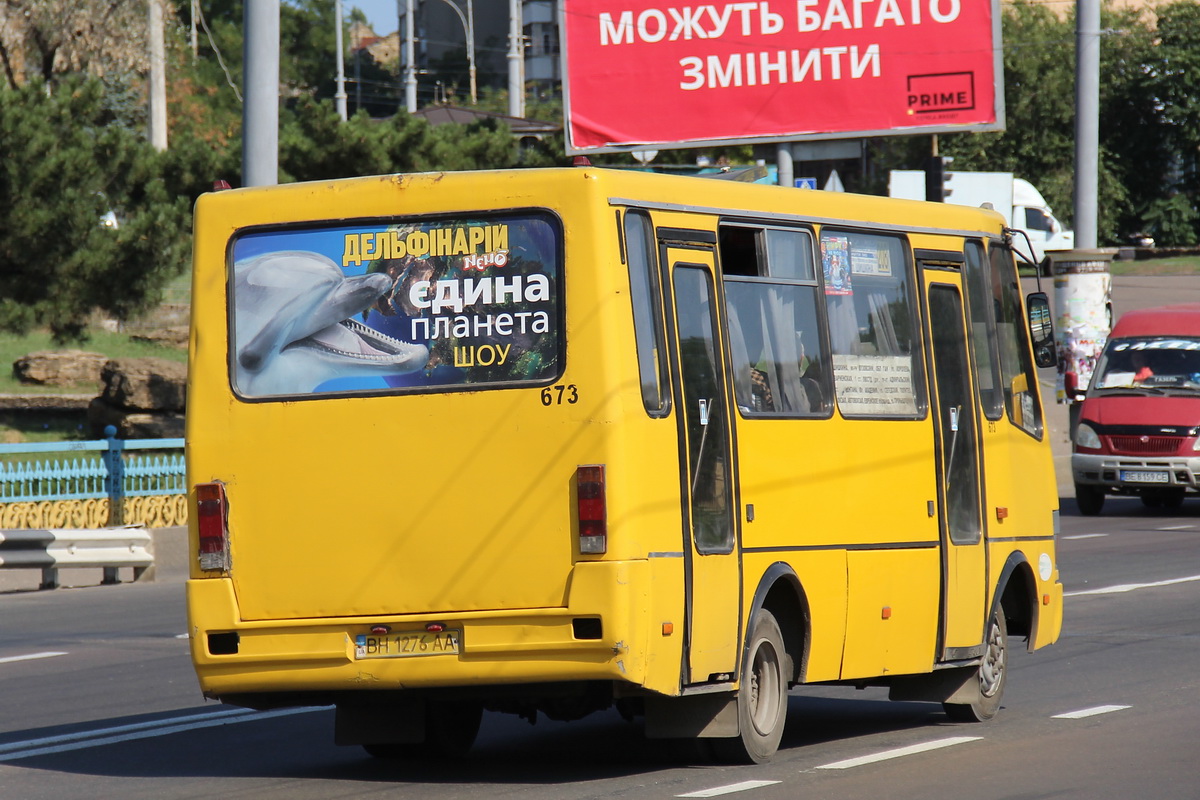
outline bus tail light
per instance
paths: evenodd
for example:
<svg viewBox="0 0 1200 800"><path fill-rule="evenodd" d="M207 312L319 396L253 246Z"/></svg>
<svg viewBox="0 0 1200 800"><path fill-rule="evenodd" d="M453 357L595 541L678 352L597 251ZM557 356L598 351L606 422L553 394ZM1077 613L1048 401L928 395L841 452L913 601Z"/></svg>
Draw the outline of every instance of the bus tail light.
<svg viewBox="0 0 1200 800"><path fill-rule="evenodd" d="M577 500L577 511L580 554L605 554L607 547L607 531L605 477L605 465L585 465L577 467L576 478Z"/></svg>
<svg viewBox="0 0 1200 800"><path fill-rule="evenodd" d="M196 484L197 514L199 541L199 565L202 570L228 570L230 566L228 534L228 505L223 484L219 482Z"/></svg>

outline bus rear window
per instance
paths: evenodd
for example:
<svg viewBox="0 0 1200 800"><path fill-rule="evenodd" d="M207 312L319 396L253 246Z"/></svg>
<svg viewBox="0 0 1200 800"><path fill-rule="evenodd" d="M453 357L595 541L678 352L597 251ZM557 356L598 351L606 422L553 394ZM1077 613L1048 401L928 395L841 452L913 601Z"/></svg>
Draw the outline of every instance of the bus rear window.
<svg viewBox="0 0 1200 800"><path fill-rule="evenodd" d="M236 237L231 248L231 379L236 393L247 398L490 388L551 381L559 375L562 349L560 285L562 256L561 225L550 215L528 212L432 219L363 221L347 224L251 230Z"/></svg>

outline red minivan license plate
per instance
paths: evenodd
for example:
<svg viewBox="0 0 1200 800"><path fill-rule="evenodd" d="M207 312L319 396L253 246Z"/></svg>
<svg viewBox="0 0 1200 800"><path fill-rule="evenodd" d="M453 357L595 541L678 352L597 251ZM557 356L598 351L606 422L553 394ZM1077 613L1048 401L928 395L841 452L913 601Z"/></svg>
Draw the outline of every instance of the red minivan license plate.
<svg viewBox="0 0 1200 800"><path fill-rule="evenodd" d="M1164 484L1169 483L1169 473L1162 471L1148 471L1122 470L1120 474L1122 482L1137 483L1160 483Z"/></svg>

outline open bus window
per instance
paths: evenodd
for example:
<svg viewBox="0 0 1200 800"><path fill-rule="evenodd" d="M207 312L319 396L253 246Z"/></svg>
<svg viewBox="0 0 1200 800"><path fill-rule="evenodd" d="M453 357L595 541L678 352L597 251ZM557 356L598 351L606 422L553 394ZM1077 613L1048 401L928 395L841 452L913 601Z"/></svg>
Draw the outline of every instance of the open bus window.
<svg viewBox="0 0 1200 800"><path fill-rule="evenodd" d="M916 417L924 411L924 399L920 391L920 368L914 338L914 318L904 242L901 238L846 231L825 230L821 233L821 261L832 351L832 359L838 407L844 416Z"/></svg>
<svg viewBox="0 0 1200 800"><path fill-rule="evenodd" d="M807 230L732 225L723 225L719 234L721 264L725 278L725 293L734 386L739 409L745 415L825 416L830 408L831 389L830 360L821 331L812 239Z"/></svg>
<svg viewBox="0 0 1200 800"><path fill-rule="evenodd" d="M561 368L560 290L562 241L560 223L548 215L531 212L405 220L379 219L352 223L249 230L234 239L231 250L231 377L236 393L246 398L484 388L554 380Z"/></svg>

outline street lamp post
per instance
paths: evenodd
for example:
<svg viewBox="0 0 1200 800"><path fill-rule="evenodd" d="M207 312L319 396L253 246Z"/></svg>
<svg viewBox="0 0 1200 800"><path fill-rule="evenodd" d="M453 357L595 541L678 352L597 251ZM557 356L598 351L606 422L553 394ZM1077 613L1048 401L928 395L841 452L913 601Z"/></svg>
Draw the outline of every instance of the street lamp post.
<svg viewBox="0 0 1200 800"><path fill-rule="evenodd" d="M335 0L335 37L336 59L336 88L335 99L337 112L340 119L344 122L348 120L347 103L347 95L345 89L345 79L342 30L342 0Z"/></svg>
<svg viewBox="0 0 1200 800"><path fill-rule="evenodd" d="M467 14L465 15L460 7L452 0L442 0L450 6L458 16L463 27L468 53L470 92L472 106L477 103L475 52L473 18L473 0L467 0Z"/></svg>

